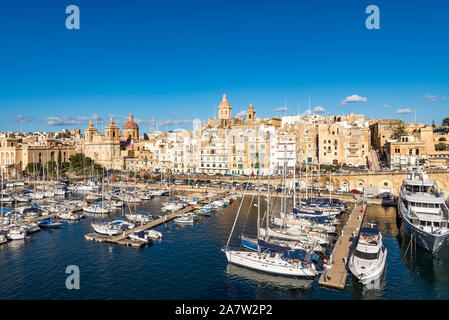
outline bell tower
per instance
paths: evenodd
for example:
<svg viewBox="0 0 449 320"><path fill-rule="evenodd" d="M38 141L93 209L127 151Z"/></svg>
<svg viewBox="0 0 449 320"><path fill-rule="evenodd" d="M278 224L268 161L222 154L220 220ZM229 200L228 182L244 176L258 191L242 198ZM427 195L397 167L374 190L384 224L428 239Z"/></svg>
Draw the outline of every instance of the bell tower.
<svg viewBox="0 0 449 320"><path fill-rule="evenodd" d="M250 105L246 113L246 123L254 123L255 121L256 112L255 111L252 105L252 103L250 103Z"/></svg>
<svg viewBox="0 0 449 320"><path fill-rule="evenodd" d="M218 107L218 117L219 119L230 120L232 119L232 109L228 101L227 100L226 94L223 94L223 98L219 106Z"/></svg>

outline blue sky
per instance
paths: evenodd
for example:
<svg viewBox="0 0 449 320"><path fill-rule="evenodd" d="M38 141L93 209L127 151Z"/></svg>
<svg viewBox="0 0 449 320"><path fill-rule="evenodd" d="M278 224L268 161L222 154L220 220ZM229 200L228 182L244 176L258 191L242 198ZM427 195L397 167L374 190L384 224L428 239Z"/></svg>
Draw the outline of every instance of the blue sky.
<svg viewBox="0 0 449 320"><path fill-rule="evenodd" d="M222 94L226 93L235 114L246 109L251 101L258 115L264 117L285 114L274 110L287 106L287 114L296 114L299 102L301 113L306 111L310 96L312 110L321 105L327 115L354 112L363 113L368 117L399 118L412 123L416 114L417 121L430 124L448 116L449 106L449 4L445 1L354 1L286 1L210 0L206 1L82 0L0 1L0 107L2 111L0 131L58 131L64 128L85 128L91 118L101 127L114 114L118 123L123 123L129 113L133 113L145 132L150 130L150 118L159 123L159 129L192 128L191 119L213 117ZM380 30L369 30L365 28L366 8L371 3L380 8ZM80 30L67 30L65 8L73 3L80 8ZM343 99L355 95L361 102L342 104Z"/></svg>

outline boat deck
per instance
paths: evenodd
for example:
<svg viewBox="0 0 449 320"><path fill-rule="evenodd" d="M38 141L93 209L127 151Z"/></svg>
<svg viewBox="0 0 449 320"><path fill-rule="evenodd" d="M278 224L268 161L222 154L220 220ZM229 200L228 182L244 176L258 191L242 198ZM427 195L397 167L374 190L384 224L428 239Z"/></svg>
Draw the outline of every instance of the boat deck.
<svg viewBox="0 0 449 320"><path fill-rule="evenodd" d="M331 254L329 261L319 279L319 286L341 290L345 289L348 273L346 261L356 241L354 241L357 237L366 212L366 205L361 202L357 202L350 214L337 241L336 242Z"/></svg>

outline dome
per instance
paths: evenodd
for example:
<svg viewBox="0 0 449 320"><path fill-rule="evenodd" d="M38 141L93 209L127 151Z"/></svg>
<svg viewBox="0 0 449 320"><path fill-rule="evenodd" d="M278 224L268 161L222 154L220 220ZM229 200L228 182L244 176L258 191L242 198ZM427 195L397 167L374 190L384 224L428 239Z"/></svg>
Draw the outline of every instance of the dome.
<svg viewBox="0 0 449 320"><path fill-rule="evenodd" d="M125 129L138 129L138 125L133 121L133 117L131 113L129 116L129 120L125 123L124 128Z"/></svg>
<svg viewBox="0 0 449 320"><path fill-rule="evenodd" d="M223 94L223 98L219 106L220 107L229 107L230 105L228 101L227 100L226 94Z"/></svg>

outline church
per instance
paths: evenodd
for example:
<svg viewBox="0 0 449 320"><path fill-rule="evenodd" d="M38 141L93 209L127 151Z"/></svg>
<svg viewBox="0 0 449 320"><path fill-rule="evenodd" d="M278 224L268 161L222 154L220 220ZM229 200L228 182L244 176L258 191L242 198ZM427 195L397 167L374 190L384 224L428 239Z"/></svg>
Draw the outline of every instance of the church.
<svg viewBox="0 0 449 320"><path fill-rule="evenodd" d="M223 94L222 100L219 105L217 109L218 113L218 118L208 119L207 123L204 126L204 128L219 128L223 129L228 128L228 129L239 128L256 128L263 124L270 126L275 126L280 127L282 123L279 118L256 118L256 112L251 102L246 112L246 120L238 115L234 117L232 115L232 108L227 98L226 94Z"/></svg>
<svg viewBox="0 0 449 320"><path fill-rule="evenodd" d="M81 145L82 151L86 157L89 157L107 169L121 170L125 169L127 159L136 157L140 150L139 141L139 127L133 119L133 115L130 113L128 120L123 127L123 136L120 131L120 128L111 117L108 125L104 129L104 135L95 128L93 123L91 120L84 132L84 138Z"/></svg>

